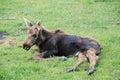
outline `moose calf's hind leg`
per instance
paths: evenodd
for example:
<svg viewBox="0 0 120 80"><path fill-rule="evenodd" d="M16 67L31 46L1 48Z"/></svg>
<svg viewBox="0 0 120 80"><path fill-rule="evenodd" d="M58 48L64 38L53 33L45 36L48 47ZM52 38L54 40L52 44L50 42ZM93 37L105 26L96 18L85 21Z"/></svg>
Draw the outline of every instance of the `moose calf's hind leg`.
<svg viewBox="0 0 120 80"><path fill-rule="evenodd" d="M95 49L92 49L92 48L88 50L87 51L86 55L89 60L90 64L88 72L89 76L90 75L94 72L94 68L99 57L96 55L96 53Z"/></svg>
<svg viewBox="0 0 120 80"><path fill-rule="evenodd" d="M79 52L78 57L78 62L72 67L67 70L67 72L72 72L73 71L80 65L85 61L87 60L86 55L85 57L84 53Z"/></svg>

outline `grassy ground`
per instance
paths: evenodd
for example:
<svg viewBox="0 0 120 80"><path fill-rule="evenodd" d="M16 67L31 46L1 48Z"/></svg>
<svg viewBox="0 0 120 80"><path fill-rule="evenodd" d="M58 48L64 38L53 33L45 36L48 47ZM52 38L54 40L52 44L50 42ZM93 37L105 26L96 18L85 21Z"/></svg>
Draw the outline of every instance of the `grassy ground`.
<svg viewBox="0 0 120 80"><path fill-rule="evenodd" d="M29 19L34 23L35 23L39 20L41 21L44 26L51 30L55 30L55 29L59 28L68 33L81 36L88 36L92 37L96 39L102 44L104 49L100 55L100 59L96 66L96 71L93 75L89 76L88 76L86 71L83 69L88 68L89 64L86 62L79 67L75 72L71 73L66 73L66 69L73 65L77 62L77 58L70 58L66 61L56 59L51 61L42 61L37 63L33 60L34 54L32 54L32 48L30 51L26 51L22 49L22 44L19 44L19 43L15 46L0 45L0 80L120 80L120 26L120 1L118 0L0 0L0 18L15 18L15 20L0 20L0 32L5 32L9 34L9 36L6 40L10 39L15 38L17 42L22 42L25 40L26 36L27 29L23 20L23 16Z"/></svg>

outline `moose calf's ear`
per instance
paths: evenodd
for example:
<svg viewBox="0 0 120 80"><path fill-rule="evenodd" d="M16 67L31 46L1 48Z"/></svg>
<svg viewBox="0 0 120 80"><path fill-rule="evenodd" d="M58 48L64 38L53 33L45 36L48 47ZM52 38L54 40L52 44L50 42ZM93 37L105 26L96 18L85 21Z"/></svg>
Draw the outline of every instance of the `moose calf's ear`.
<svg viewBox="0 0 120 80"><path fill-rule="evenodd" d="M33 25L30 21L25 18L23 18L26 24L26 25L28 28L33 26Z"/></svg>
<svg viewBox="0 0 120 80"><path fill-rule="evenodd" d="M41 26L41 22L39 20L37 23L38 26Z"/></svg>

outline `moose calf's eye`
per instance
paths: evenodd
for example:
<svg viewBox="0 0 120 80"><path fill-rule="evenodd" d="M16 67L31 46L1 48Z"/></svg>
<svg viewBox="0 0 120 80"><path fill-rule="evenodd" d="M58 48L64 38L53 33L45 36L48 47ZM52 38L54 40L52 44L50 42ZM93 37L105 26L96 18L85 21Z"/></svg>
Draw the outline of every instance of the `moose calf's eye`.
<svg viewBox="0 0 120 80"><path fill-rule="evenodd" d="M38 35L34 34L33 37L36 37Z"/></svg>

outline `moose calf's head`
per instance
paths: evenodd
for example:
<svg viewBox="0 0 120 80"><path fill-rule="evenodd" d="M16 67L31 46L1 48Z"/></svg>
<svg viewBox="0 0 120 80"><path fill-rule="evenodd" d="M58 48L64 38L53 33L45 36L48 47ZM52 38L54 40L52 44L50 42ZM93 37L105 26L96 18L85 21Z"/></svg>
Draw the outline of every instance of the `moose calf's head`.
<svg viewBox="0 0 120 80"><path fill-rule="evenodd" d="M39 31L40 33L41 27L40 29L41 25L39 21L36 25L34 25L28 20L24 18L24 20L26 24L26 26L27 26L29 31L28 32L28 36L26 40L23 44L23 48L26 50L28 50L34 45L35 45L39 36Z"/></svg>
<svg viewBox="0 0 120 80"><path fill-rule="evenodd" d="M29 50L33 45L37 45L38 46L47 39L52 36L56 34L58 34L65 33L59 29L58 29L54 31L49 31L43 26L42 26L40 22L36 22L38 23L35 25L34 25L28 20L24 18L24 20L26 24L26 25L28 28L28 36L24 43L23 42L23 47L25 50Z"/></svg>

